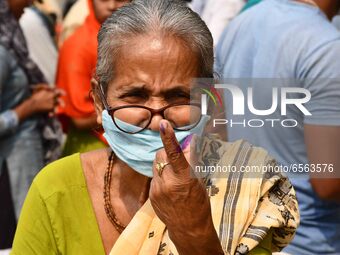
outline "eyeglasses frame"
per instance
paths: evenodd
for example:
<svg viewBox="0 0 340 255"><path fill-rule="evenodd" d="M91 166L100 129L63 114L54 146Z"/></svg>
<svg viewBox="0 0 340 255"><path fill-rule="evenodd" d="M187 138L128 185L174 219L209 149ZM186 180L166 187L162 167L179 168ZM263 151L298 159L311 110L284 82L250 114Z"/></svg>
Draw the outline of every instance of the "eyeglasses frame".
<svg viewBox="0 0 340 255"><path fill-rule="evenodd" d="M185 105L192 105L200 107L200 104L193 103L185 104L184 103L180 104L170 104L166 106L159 109L155 109L147 107L146 106L133 104L129 105L120 106L112 108L108 103L105 97L103 89L100 83L98 82L99 91L100 97L105 109L107 110L113 122L118 129L123 132L130 134L136 134L141 132L146 129L147 129L151 122L153 117L156 113L161 115L163 119L165 119L164 115L164 111L169 108L171 107ZM150 120L149 121L145 127L138 131L134 132L128 132L120 128L118 124L116 122L113 116L114 112L121 109L128 108L140 108L148 110L151 114ZM173 127L174 130L179 131L188 131L196 127L200 121L202 116L200 116L200 118L195 125L187 129L180 129Z"/></svg>

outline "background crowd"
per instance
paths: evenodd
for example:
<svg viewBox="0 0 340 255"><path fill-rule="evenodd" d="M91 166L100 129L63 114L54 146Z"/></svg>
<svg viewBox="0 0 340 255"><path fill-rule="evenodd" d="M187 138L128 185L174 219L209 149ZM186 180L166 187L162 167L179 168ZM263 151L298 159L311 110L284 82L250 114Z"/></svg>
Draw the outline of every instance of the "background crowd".
<svg viewBox="0 0 340 255"><path fill-rule="evenodd" d="M131 1L127 0L38 0L32 2L28 0L0 0L0 195L0 254L9 252L14 237L16 225L27 192L35 176L44 165L61 157L108 146L102 131L97 125L95 111L90 93L91 84L97 59L97 35L101 25L112 13ZM340 0L192 0L187 3L206 23L214 39L216 63L215 70L220 79L235 79L239 81L239 88L246 91L250 83L244 84L243 78L253 78L252 87L259 91L253 100L260 109L269 109L272 104L265 99L272 90L270 86L286 86L286 82L262 87L256 79L292 79L311 92L312 99L307 107L312 113L312 117L306 117L289 108L287 116L301 120L302 124L293 129L261 128L257 129L234 127L228 129L228 140L245 139L268 150L282 165L326 162L334 165L334 171L340 171L340 43L339 20ZM301 217L301 222L294 240L284 251L293 255L316 254L340 254L340 179L313 179L308 175L296 177L292 175L291 180L297 193ZM224 95L227 117L232 116L232 100L229 93ZM272 117L279 118L279 109Z"/></svg>

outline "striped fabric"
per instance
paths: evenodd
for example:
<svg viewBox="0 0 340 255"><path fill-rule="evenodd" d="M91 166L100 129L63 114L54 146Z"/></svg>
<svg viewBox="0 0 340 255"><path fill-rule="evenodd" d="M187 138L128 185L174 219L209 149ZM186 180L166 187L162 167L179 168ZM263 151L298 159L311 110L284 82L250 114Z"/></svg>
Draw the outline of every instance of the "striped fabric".
<svg viewBox="0 0 340 255"><path fill-rule="evenodd" d="M239 255L246 254L265 243L270 244L265 247L274 252L282 250L292 239L299 222L299 216L297 202L293 188L288 179L277 173L255 173L241 171L229 172L231 173L211 172L204 178L210 198L213 222L225 254L235 254ZM170 239L165 224L156 216L149 199L135 216L116 242L110 254L115 255L123 254L140 255L178 255L177 251ZM238 141L234 143L227 143L219 140L207 137L197 140L196 153L198 153L198 164L206 166L217 165L234 167L239 170L246 166L274 166L275 162L263 149L254 147L245 141Z"/></svg>

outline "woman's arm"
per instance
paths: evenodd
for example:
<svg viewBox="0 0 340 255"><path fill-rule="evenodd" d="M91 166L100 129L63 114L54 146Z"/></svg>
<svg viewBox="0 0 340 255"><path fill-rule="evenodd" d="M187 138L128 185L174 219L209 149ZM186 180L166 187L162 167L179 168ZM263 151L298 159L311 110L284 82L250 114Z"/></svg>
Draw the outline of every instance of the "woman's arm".
<svg viewBox="0 0 340 255"><path fill-rule="evenodd" d="M334 201L340 203L340 179L337 178L340 176L340 159L339 155L340 147L340 126L332 126L310 125L304 125L304 134L308 157L310 165L327 167L320 174L321 170L311 174L311 178L310 182L315 192L321 199Z"/></svg>
<svg viewBox="0 0 340 255"><path fill-rule="evenodd" d="M20 122L36 113L43 112L49 112L54 110L54 108L58 102L58 98L61 93L61 91L50 88L46 85L43 85L44 88L39 90L35 92L28 98L12 109L4 111L0 108L0 136L4 135L13 130L17 127ZM11 71L10 58L7 51L2 47L0 49L0 106L2 103L2 98L4 93L7 88L5 85L11 75L12 69Z"/></svg>
<svg viewBox="0 0 340 255"><path fill-rule="evenodd" d="M14 110L16 113L18 117L19 122L20 122L36 113L49 112L53 111L58 102L57 99L58 98L60 93L57 90L53 89L42 89L34 93L30 97L14 108Z"/></svg>
<svg viewBox="0 0 340 255"><path fill-rule="evenodd" d="M184 154L188 157L190 153L188 145L186 149L180 146L176 139L173 129L168 121L162 119L160 130L162 140L165 148L157 152L153 172L153 177L151 184L149 195L151 203L157 215L167 226L170 238L175 245L180 255L202 254L224 254L217 234L214 228L211 214L210 201L204 185L200 180L191 176L191 168ZM166 162L169 163L164 169L160 175L155 165ZM187 141L187 145L191 142Z"/></svg>
<svg viewBox="0 0 340 255"><path fill-rule="evenodd" d="M13 109L7 110L1 113L0 114L0 137L15 129L19 124L21 122L27 118L37 113L44 112L53 112L54 108L57 103L56 99L54 99L58 97L55 92L51 91L41 91L34 94L30 97L18 105Z"/></svg>
<svg viewBox="0 0 340 255"><path fill-rule="evenodd" d="M18 124L18 118L15 112L11 110L8 110L4 111L0 108L0 137L4 135L10 131L16 128ZM2 102L2 100L4 91L4 85L9 76L10 70L10 65L8 55L4 47L0 47L0 107L4 104Z"/></svg>
<svg viewBox="0 0 340 255"><path fill-rule="evenodd" d="M168 226L169 236L173 243L175 244L176 248L180 255L189 255L193 254L198 255L202 254L203 255L210 254L219 255L223 255L224 253L221 246L220 241L216 232L213 225L212 220L210 215L205 221L203 220L199 226L187 228L176 225ZM190 221L190 219L187 220Z"/></svg>

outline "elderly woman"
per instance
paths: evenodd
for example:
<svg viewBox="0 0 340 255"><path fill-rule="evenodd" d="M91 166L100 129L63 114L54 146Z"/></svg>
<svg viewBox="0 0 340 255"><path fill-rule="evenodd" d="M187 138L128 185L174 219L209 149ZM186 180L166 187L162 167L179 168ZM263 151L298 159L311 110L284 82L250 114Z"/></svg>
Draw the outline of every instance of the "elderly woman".
<svg viewBox="0 0 340 255"><path fill-rule="evenodd" d="M94 97L98 123L102 124L110 148L69 156L46 167L33 182L17 228L12 254L63 254L162 255L174 254L189 255L196 254L266 254L280 250L293 238L299 219L294 192L288 180L279 175L262 175L258 178L247 178L246 174L235 173L226 178L217 178L212 173L203 179L193 178L191 174L189 148L197 148L197 162L208 164L212 162L239 167L250 165L273 165L273 161L263 149L253 147L242 140L233 144L210 138L194 136L195 146L189 146L193 133L200 134L208 118L200 116L200 109L190 102L190 89L194 77L213 77L213 43L211 35L204 22L181 1L167 0L137 0L115 12L103 25L98 36L99 46L96 74L97 80L93 81Z"/></svg>

